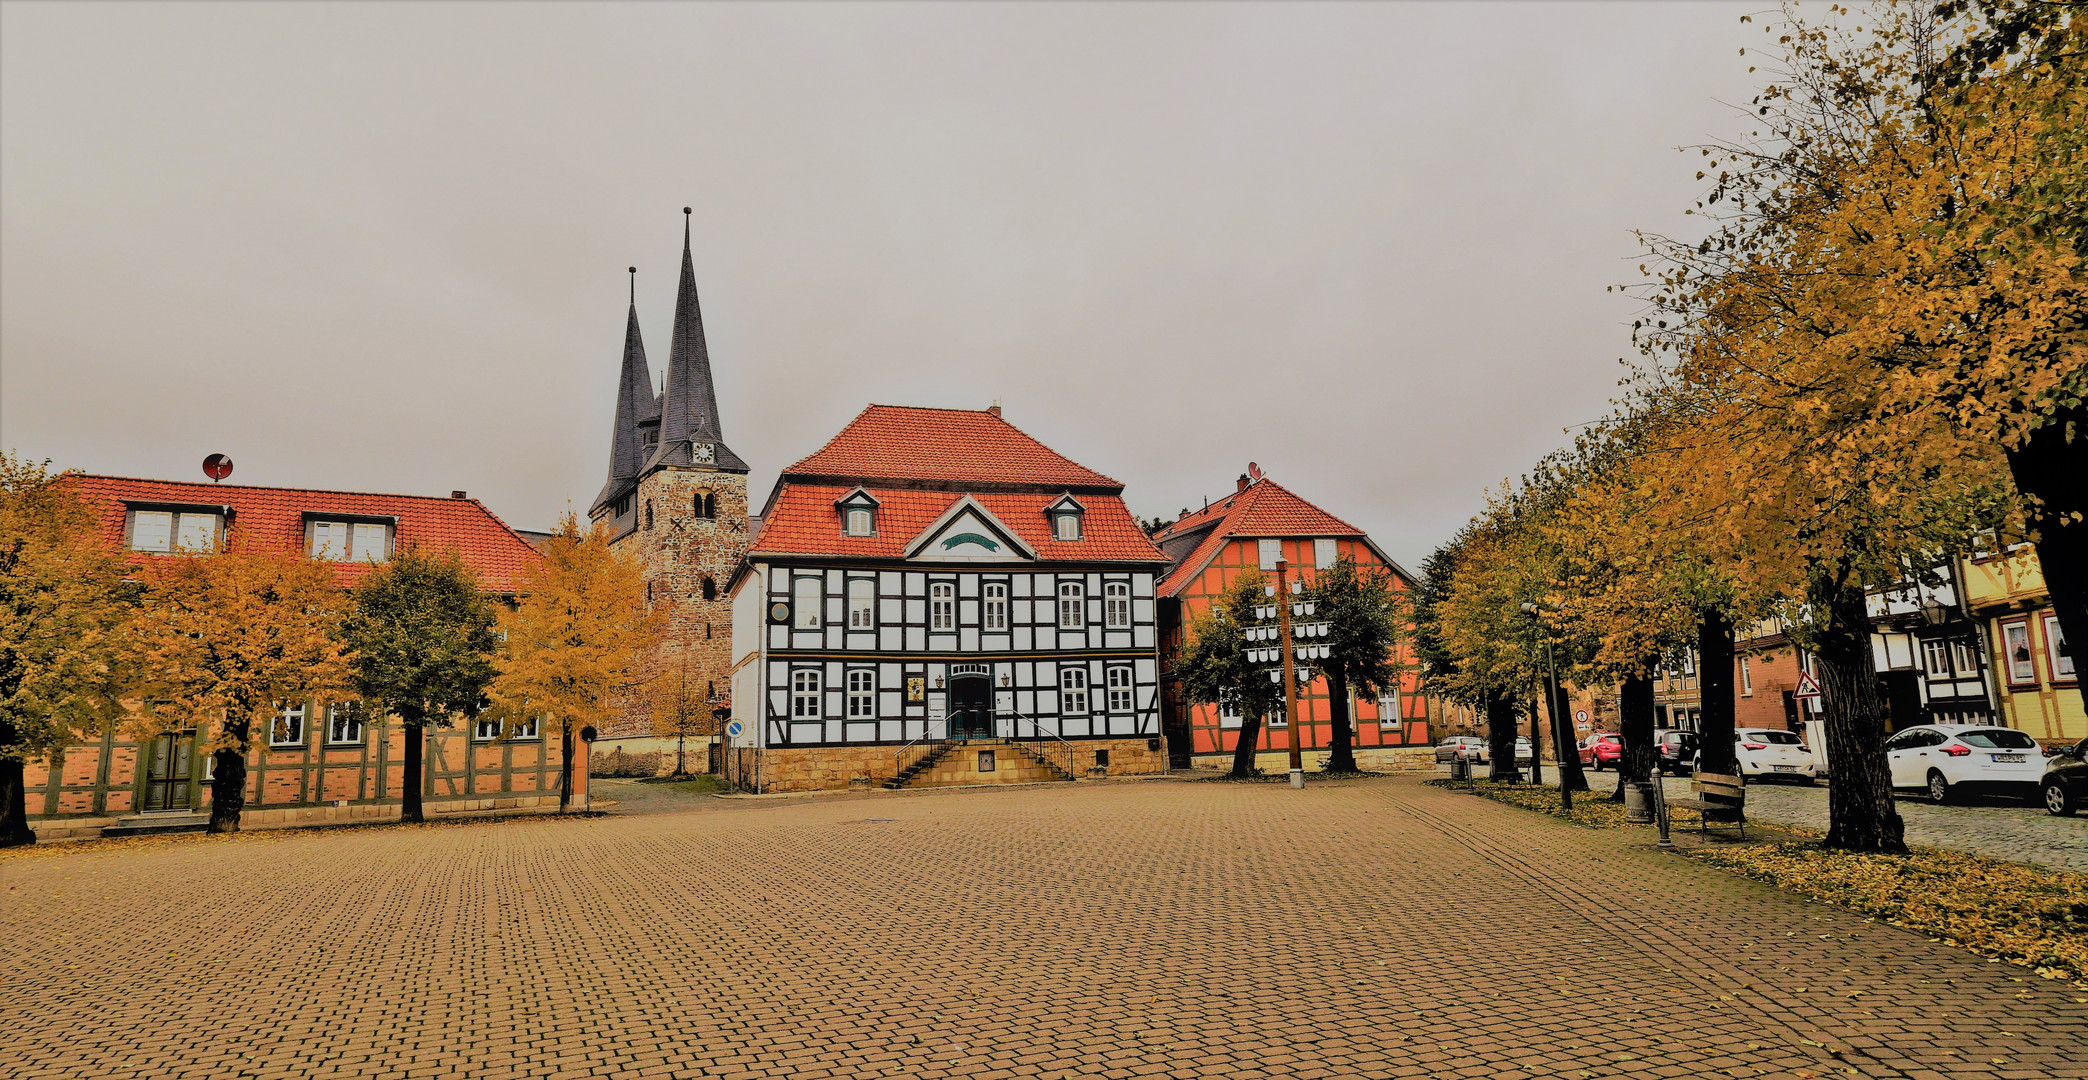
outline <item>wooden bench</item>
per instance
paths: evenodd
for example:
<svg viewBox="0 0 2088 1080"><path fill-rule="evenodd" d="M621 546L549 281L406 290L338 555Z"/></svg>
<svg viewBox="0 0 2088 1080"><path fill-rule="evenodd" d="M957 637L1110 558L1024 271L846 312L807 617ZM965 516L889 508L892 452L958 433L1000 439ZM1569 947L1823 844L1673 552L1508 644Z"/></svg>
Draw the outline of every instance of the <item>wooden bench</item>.
<svg viewBox="0 0 2088 1080"><path fill-rule="evenodd" d="M1700 814L1701 831L1707 833L1710 826L1715 823L1725 827L1738 827L1741 840L1745 838L1745 819L1744 815L1745 789L1743 779L1739 776L1699 773L1691 779L1696 798L1671 800L1669 806L1699 810ZM1714 814L1719 816L1721 820L1713 822Z"/></svg>

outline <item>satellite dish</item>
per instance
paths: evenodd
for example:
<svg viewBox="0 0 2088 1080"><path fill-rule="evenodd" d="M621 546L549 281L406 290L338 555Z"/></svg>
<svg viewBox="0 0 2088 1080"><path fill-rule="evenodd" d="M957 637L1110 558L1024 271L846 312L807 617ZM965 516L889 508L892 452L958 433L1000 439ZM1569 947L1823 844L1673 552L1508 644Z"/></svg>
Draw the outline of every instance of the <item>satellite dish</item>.
<svg viewBox="0 0 2088 1080"><path fill-rule="evenodd" d="M233 461L227 455L220 453L215 453L208 456L202 464L203 472L215 482L220 481L232 473L234 466Z"/></svg>
<svg viewBox="0 0 2088 1080"><path fill-rule="evenodd" d="M1264 474L1257 463L1250 462L1248 466L1248 474L1252 481L1258 482L1264 478Z"/></svg>

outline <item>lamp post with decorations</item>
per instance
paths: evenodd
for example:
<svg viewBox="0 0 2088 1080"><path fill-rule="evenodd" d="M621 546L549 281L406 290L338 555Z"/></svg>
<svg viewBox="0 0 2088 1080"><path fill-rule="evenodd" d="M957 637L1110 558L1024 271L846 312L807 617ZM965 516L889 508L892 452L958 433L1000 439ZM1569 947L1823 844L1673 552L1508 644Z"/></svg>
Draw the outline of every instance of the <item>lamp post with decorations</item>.
<svg viewBox="0 0 2088 1080"><path fill-rule="evenodd" d="M1307 617L1315 614L1316 602L1293 599L1294 592L1287 578L1288 561L1279 558L1274 562L1275 582L1265 588L1273 603L1257 607L1257 626L1247 627L1245 655L1250 665L1278 665L1266 669L1270 679L1282 684L1288 741L1290 786L1298 789L1304 786L1297 703L1299 684L1309 684L1316 674L1312 668L1298 666L1296 661L1325 658L1326 644L1305 644L1307 639L1325 637L1328 629L1323 622L1293 623L1292 615Z"/></svg>

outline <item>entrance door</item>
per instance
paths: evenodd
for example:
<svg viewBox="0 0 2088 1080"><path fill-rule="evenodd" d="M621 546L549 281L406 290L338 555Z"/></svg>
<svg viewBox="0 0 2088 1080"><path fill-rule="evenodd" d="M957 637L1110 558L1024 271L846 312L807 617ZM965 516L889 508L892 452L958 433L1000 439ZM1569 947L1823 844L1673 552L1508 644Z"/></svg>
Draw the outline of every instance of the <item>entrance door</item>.
<svg viewBox="0 0 2088 1080"><path fill-rule="evenodd" d="M154 737L146 745L147 763L143 810L155 811L188 809L191 805L191 778L194 753L194 736L191 732L162 734Z"/></svg>
<svg viewBox="0 0 2088 1080"><path fill-rule="evenodd" d="M991 736L992 730L991 680L985 675L953 677L949 682L949 704L948 727L951 738L958 739Z"/></svg>

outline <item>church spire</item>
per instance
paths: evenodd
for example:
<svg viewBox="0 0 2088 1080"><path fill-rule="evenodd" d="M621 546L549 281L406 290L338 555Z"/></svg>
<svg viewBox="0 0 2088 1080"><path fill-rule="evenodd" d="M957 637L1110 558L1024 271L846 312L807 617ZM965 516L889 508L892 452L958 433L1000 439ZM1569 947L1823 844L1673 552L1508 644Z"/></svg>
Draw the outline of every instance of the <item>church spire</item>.
<svg viewBox="0 0 2088 1080"><path fill-rule="evenodd" d="M639 425L657 417L658 409L635 308L635 267L631 267L631 296L612 436L607 484L594 504L596 509L619 498L637 478L647 449Z"/></svg>
<svg viewBox="0 0 2088 1080"><path fill-rule="evenodd" d="M696 287L690 239L690 207L685 207L684 247L668 369L661 407L659 446L640 471L647 471L658 465L707 465L731 471L747 471L747 465L723 445L721 424Z"/></svg>

